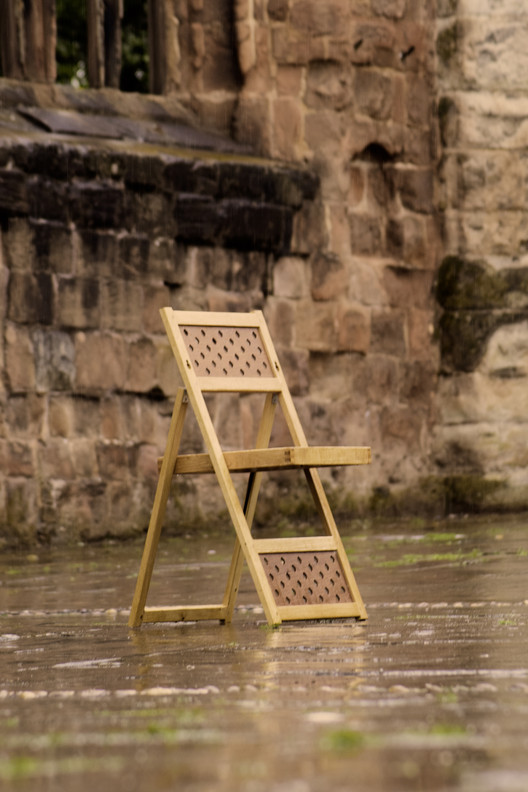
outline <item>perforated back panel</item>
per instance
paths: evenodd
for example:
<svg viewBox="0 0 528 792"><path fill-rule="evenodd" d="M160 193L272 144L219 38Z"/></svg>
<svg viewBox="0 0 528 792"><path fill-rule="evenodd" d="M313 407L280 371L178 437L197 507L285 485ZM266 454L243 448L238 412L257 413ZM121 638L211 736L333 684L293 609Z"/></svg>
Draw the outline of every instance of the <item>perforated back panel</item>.
<svg viewBox="0 0 528 792"><path fill-rule="evenodd" d="M273 377L274 373L257 328L249 327L218 327L181 325L181 329L188 353L198 376L235 377L245 376L250 377Z"/></svg>
<svg viewBox="0 0 528 792"><path fill-rule="evenodd" d="M353 602L336 552L332 551L315 552L311 551L275 553L262 553L260 557L278 606L297 605L309 605L345 602Z"/></svg>

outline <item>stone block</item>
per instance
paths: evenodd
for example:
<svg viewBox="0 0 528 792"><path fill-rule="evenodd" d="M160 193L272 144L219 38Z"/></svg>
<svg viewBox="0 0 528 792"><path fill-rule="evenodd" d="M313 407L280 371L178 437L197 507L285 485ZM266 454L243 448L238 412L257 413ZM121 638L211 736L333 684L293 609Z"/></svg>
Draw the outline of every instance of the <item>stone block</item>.
<svg viewBox="0 0 528 792"><path fill-rule="evenodd" d="M287 299L277 298L272 296L268 298L266 306L266 320L275 345L285 349L293 346L294 342L295 320L295 304L291 301Z"/></svg>
<svg viewBox="0 0 528 792"><path fill-rule="evenodd" d="M43 435L47 414L46 399L34 393L19 395L11 393L3 409L6 428L5 435L19 438L38 438ZM3 432L0 428L0 436Z"/></svg>
<svg viewBox="0 0 528 792"><path fill-rule="evenodd" d="M0 439L0 466L6 476L19 477L33 477L35 474L35 466L32 442L28 440L8 440Z"/></svg>
<svg viewBox="0 0 528 792"><path fill-rule="evenodd" d="M283 22L287 20L289 12L289 0L268 0L267 11L271 20L275 22Z"/></svg>
<svg viewBox="0 0 528 792"><path fill-rule="evenodd" d="M5 482L5 522L9 529L9 540L12 544L15 540L21 545L30 545L35 542L38 522L37 489L37 483L35 479L8 477Z"/></svg>
<svg viewBox="0 0 528 792"><path fill-rule="evenodd" d="M45 443L41 444L38 449L38 465L40 475L45 479L54 479L71 480L75 477L75 473L71 454L72 446L69 439L58 437L48 438Z"/></svg>
<svg viewBox="0 0 528 792"><path fill-rule="evenodd" d="M299 160L298 153L300 149L303 126L303 114L300 102L297 98L289 97L278 97L273 103L273 155L278 158L286 160Z"/></svg>
<svg viewBox="0 0 528 792"><path fill-rule="evenodd" d="M422 360L414 360L412 361L402 361L400 368L400 380L399 393L401 402L416 406L422 408L426 411L429 410L437 390L437 369L435 365L434 360L430 360L428 364Z"/></svg>
<svg viewBox="0 0 528 792"><path fill-rule="evenodd" d="M113 389L122 390L125 386L127 366L127 346L125 340L117 335L95 332L86 334L81 332L76 335L75 341L76 363L76 387L81 390L94 391Z"/></svg>
<svg viewBox="0 0 528 792"><path fill-rule="evenodd" d="M100 281L92 278L59 277L57 298L56 315L58 324L65 328L88 329L97 327L100 323Z"/></svg>
<svg viewBox="0 0 528 792"><path fill-rule="evenodd" d="M419 454L423 452L421 439L424 431L424 415L418 410L411 406L403 406L387 405L382 408L380 416L380 426L386 449L393 447L405 448L406 453Z"/></svg>
<svg viewBox="0 0 528 792"><path fill-rule="evenodd" d="M366 359L365 368L365 375L367 383L366 390L369 405L377 405L394 404L397 398L399 383L399 377L400 363L391 355L380 353L369 354Z"/></svg>
<svg viewBox="0 0 528 792"><path fill-rule="evenodd" d="M143 291L141 285L135 280L117 280L103 282L102 295L101 327L121 331L137 332L142 330L143 298Z"/></svg>
<svg viewBox="0 0 528 792"><path fill-rule="evenodd" d="M406 352L405 327L405 316L403 312L396 310L391 311L377 310L372 311L371 328L371 352L393 355L400 357L404 357Z"/></svg>
<svg viewBox="0 0 528 792"><path fill-rule="evenodd" d="M29 273L16 271L11 274L8 284L8 305L7 316L15 322L24 324L39 324L50 325L53 320L53 307L54 299L52 278L49 273L41 272Z"/></svg>
<svg viewBox="0 0 528 792"><path fill-rule="evenodd" d="M75 347L70 334L56 331L48 331L37 329L34 334L35 369L36 375L36 387L39 392L46 392L50 390L72 390L75 379Z"/></svg>
<svg viewBox="0 0 528 792"><path fill-rule="evenodd" d="M352 75L349 66L342 63L330 61L320 62L311 62L307 69L305 100L306 106L315 109L323 109L342 110L353 101L352 86Z"/></svg>
<svg viewBox="0 0 528 792"><path fill-rule="evenodd" d="M429 306L432 310L433 298L433 288L434 272L426 270L416 270L390 264L385 267L383 274L383 281L389 304L398 308L414 307L425 308Z"/></svg>
<svg viewBox="0 0 528 792"><path fill-rule="evenodd" d="M335 111L321 110L308 114L305 118L305 137L307 145L314 151L319 151L324 150L331 146L335 146L338 150L341 146L345 125L345 121L341 113Z"/></svg>
<svg viewBox="0 0 528 792"><path fill-rule="evenodd" d="M137 463L137 468L136 473L140 480L149 480L152 482L157 482L159 474L157 461L160 455L157 446L147 444L143 444L138 448Z"/></svg>
<svg viewBox="0 0 528 792"><path fill-rule="evenodd" d="M34 254L38 263L39 269L55 273L72 274L74 267L74 249L72 232L67 226L56 222L31 222L32 239L34 248Z"/></svg>
<svg viewBox="0 0 528 792"><path fill-rule="evenodd" d="M314 302L305 300L296 302L296 314L295 343L298 348L314 351L332 352L337 348L338 332L335 304L331 302Z"/></svg>
<svg viewBox="0 0 528 792"><path fill-rule="evenodd" d="M292 0L290 11L290 23L292 28L312 36L332 35L336 36L342 34L350 18L350 4L345 0L327 0L324 4L317 0Z"/></svg>
<svg viewBox="0 0 528 792"><path fill-rule="evenodd" d="M124 445L118 442L112 443L103 443L101 442L96 444L96 451L98 467L103 480L115 482L118 481L130 481L131 472L136 469L137 459L137 446Z"/></svg>
<svg viewBox="0 0 528 792"><path fill-rule="evenodd" d="M117 260L118 265L114 274L116 278L121 278L125 280L142 278L150 273L150 265L151 261L158 263L157 255L164 249L162 239L158 244L154 256L150 257L150 240L147 234L128 234L119 236ZM152 224L149 224L149 231L154 235L154 230ZM173 240L169 241L174 245ZM170 240L164 240L166 243Z"/></svg>
<svg viewBox="0 0 528 792"><path fill-rule="evenodd" d="M305 350L294 350L290 348L282 347L275 344L281 365L283 369L290 391L293 396L303 396L308 394L310 385L308 365L309 365L309 353Z"/></svg>
<svg viewBox="0 0 528 792"><path fill-rule="evenodd" d="M358 19L352 24L350 39L352 44L350 54L352 63L359 65L371 65L377 67L390 67L394 68L397 64L397 48L396 32L393 25L387 22L364 19Z"/></svg>
<svg viewBox="0 0 528 792"><path fill-rule="evenodd" d="M129 344L128 355L128 370L125 385L126 390L136 393L146 393L152 390L157 383L157 349L153 341L147 338L141 338Z"/></svg>
<svg viewBox="0 0 528 792"><path fill-rule="evenodd" d="M64 438L71 437L74 431L74 411L71 396L51 396L49 400L48 413L48 429L51 437L62 437Z"/></svg>
<svg viewBox="0 0 528 792"><path fill-rule="evenodd" d="M277 67L276 85L278 96L286 96L299 97L303 89L304 79L303 69L298 66L283 65Z"/></svg>
<svg viewBox="0 0 528 792"><path fill-rule="evenodd" d="M290 248L291 254L307 256L311 254L313 250L326 246L328 243L328 238L324 215L324 209L321 202L306 201L300 211L296 212L293 218L291 243Z"/></svg>
<svg viewBox="0 0 528 792"><path fill-rule="evenodd" d="M166 397L175 396L177 389L182 386L182 381L178 371L176 361L168 342L161 340L157 348L157 381L162 392Z"/></svg>
<svg viewBox="0 0 528 792"><path fill-rule="evenodd" d="M379 15L392 19L400 19L405 16L407 5L407 0L372 0L372 9L373 13Z"/></svg>
<svg viewBox="0 0 528 792"><path fill-rule="evenodd" d="M433 172L431 168L416 168L396 167L394 173L395 185L400 197L402 203L405 208L418 213L431 214L433 210L434 188Z"/></svg>
<svg viewBox="0 0 528 792"><path fill-rule="evenodd" d="M174 239L162 236L154 238L149 244L149 253L147 265L147 272L150 280L154 281L158 279L175 287L181 286L185 282L186 260L185 250L180 246L177 245Z"/></svg>
<svg viewBox="0 0 528 792"><path fill-rule="evenodd" d="M81 229L113 229L125 227L130 219L126 217L124 190L111 184L78 181L71 187L70 204L71 220Z"/></svg>
<svg viewBox="0 0 528 792"><path fill-rule="evenodd" d="M118 236L114 231L104 232L84 230L78 233L79 243L79 276L90 278L113 277L118 265Z"/></svg>
<svg viewBox="0 0 528 792"><path fill-rule="evenodd" d="M23 172L2 168L0 170L0 210L4 216L14 214L27 215L29 211L29 199L27 187L27 176Z"/></svg>
<svg viewBox="0 0 528 792"><path fill-rule="evenodd" d="M426 216L410 214L402 217L390 218L387 223L386 230L386 239L387 253L392 256L403 261L405 265L432 269L434 265L434 257L431 247L429 230Z"/></svg>
<svg viewBox="0 0 528 792"><path fill-rule="evenodd" d="M434 344L434 316L431 310L415 308L410 308L407 313L408 343L410 354L423 360L430 359L437 361L438 357L437 347Z"/></svg>
<svg viewBox="0 0 528 792"><path fill-rule="evenodd" d="M66 184L52 180L34 177L29 179L28 187L29 203L29 213L31 217L51 221L55 221L66 225L70 219L70 198L68 188Z"/></svg>
<svg viewBox="0 0 528 792"><path fill-rule="evenodd" d="M393 115L393 104L395 92L394 80L377 71L366 69L360 69L356 71L354 86L354 100L359 112L376 120L387 120Z"/></svg>
<svg viewBox="0 0 528 792"><path fill-rule="evenodd" d="M94 479L98 477L100 473L94 440L86 437L78 437L70 441L70 450L74 473L76 479Z"/></svg>
<svg viewBox="0 0 528 792"><path fill-rule="evenodd" d="M321 252L315 254L311 262L311 295L314 300L332 300L347 293L349 275L347 268L341 259L336 254Z"/></svg>
<svg viewBox="0 0 528 792"><path fill-rule="evenodd" d="M350 247L353 254L365 256L366 255L380 255L383 249L383 239L382 218L366 214L350 213L349 217L350 233Z"/></svg>
<svg viewBox="0 0 528 792"><path fill-rule="evenodd" d="M273 294L279 298L285 298L298 299L308 296L308 276L306 263L302 258L296 257L283 257L278 260L273 269Z"/></svg>
<svg viewBox="0 0 528 792"><path fill-rule="evenodd" d="M72 396L73 430L76 437L90 438L99 437L101 430L100 403L100 398L74 393Z"/></svg>
<svg viewBox="0 0 528 792"><path fill-rule="evenodd" d="M163 326L159 312L160 308L172 306L172 290L167 286L146 286L144 289L143 301L142 324L145 332L157 334L163 332Z"/></svg>
<svg viewBox="0 0 528 792"><path fill-rule="evenodd" d="M35 362L32 333L28 328L8 323L5 330L5 370L9 389L12 393L33 390L36 384Z"/></svg>
<svg viewBox="0 0 528 792"><path fill-rule="evenodd" d="M31 230L31 224L27 218L11 217L7 220L4 235L4 246L3 244L5 266L12 272L17 271L33 272L36 268L35 248L33 242Z"/></svg>
<svg viewBox="0 0 528 792"><path fill-rule="evenodd" d="M357 352L365 354L369 351L371 330L370 325L370 312L364 309L341 302L338 307L337 314L338 329L337 352Z"/></svg>

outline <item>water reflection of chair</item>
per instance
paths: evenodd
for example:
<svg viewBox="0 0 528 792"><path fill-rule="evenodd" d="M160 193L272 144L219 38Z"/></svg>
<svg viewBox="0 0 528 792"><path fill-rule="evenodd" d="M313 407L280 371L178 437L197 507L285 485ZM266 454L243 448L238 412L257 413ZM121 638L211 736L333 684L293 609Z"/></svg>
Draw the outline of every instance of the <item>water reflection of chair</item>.
<svg viewBox="0 0 528 792"><path fill-rule="evenodd" d="M206 619L231 620L244 560L247 564L269 624L276 625L286 620L354 617L365 620L366 611L318 473L318 467L365 464L370 462L370 448L309 446L288 388L262 313L227 313L187 312L164 308L161 314L185 387L178 389L128 625L136 628L143 622L176 621ZM172 478L176 475L215 473L236 533L236 541L223 600L220 604L176 607L145 607ZM251 529L264 471L302 468L321 520L323 536L264 539L253 538ZM204 393L263 393L264 403L255 448L223 452L206 404ZM195 415L208 453L178 455L185 417L189 402ZM281 408L293 443L287 447L269 447L277 405ZM244 504L238 497L232 478L234 472L248 473Z"/></svg>

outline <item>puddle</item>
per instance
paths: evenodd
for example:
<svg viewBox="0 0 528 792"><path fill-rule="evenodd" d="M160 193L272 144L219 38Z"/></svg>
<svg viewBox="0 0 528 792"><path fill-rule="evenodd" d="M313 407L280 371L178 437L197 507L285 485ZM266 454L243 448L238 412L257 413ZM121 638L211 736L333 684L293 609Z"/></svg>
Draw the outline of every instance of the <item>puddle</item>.
<svg viewBox="0 0 528 792"><path fill-rule="evenodd" d="M292 623L269 630L248 575L243 578L232 625L209 622L147 626L133 632L126 627L141 550L137 544L50 550L32 555L6 554L0 558L0 787L11 790L122 790L158 792L177 789L192 792L321 792L327 789L378 792L515 792L528 789L528 604L527 581L528 529L521 521L462 521L420 532L400 525L344 538L370 618L365 624L352 621ZM217 601L224 589L233 538L228 535L166 540L160 549L149 604Z"/></svg>

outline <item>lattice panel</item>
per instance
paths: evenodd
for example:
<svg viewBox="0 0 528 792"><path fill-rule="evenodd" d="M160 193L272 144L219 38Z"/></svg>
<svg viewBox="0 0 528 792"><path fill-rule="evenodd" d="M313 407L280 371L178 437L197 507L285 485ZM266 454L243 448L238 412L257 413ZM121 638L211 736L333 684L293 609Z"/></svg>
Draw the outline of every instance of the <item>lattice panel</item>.
<svg viewBox="0 0 528 792"><path fill-rule="evenodd" d="M274 377L273 370L257 329L250 327L220 327L182 326L181 328L187 349L198 376L241 377Z"/></svg>
<svg viewBox="0 0 528 792"><path fill-rule="evenodd" d="M260 557L278 606L323 604L345 602L351 602L352 600L337 553L333 551L314 552L309 550L300 552L274 553L262 553Z"/></svg>

